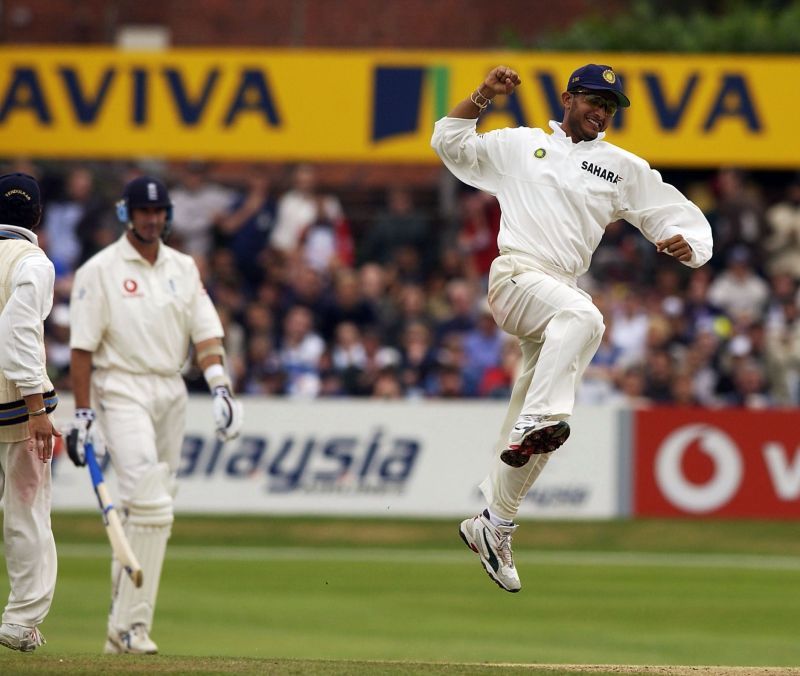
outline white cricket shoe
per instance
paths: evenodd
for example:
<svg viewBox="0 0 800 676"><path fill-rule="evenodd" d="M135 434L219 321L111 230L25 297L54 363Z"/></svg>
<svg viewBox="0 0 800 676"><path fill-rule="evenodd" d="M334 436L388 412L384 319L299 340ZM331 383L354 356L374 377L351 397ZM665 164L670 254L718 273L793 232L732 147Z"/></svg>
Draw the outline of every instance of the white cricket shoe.
<svg viewBox="0 0 800 676"><path fill-rule="evenodd" d="M512 535L518 525L504 526L494 526L489 519L488 512L484 512L474 517L464 520L460 525L460 535L465 544L478 555L483 566L490 577L503 589L510 592L518 592L521 588L521 583L514 564L511 546Z"/></svg>
<svg viewBox="0 0 800 676"><path fill-rule="evenodd" d="M15 624L3 623L0 627L0 644L11 649L26 652L32 652L38 647L46 644L46 641L37 627L29 627Z"/></svg>
<svg viewBox="0 0 800 676"><path fill-rule="evenodd" d="M501 461L513 467L521 467L529 461L531 455L536 454L550 453L558 449L568 438L570 434L570 428L567 422L548 418L544 416L522 415L517 422L509 435L508 448L501 453Z"/></svg>
<svg viewBox="0 0 800 676"><path fill-rule="evenodd" d="M116 632L109 629L104 651L107 654L156 654L158 651L158 646L150 639L147 629L143 623L137 623L131 626L130 631Z"/></svg>

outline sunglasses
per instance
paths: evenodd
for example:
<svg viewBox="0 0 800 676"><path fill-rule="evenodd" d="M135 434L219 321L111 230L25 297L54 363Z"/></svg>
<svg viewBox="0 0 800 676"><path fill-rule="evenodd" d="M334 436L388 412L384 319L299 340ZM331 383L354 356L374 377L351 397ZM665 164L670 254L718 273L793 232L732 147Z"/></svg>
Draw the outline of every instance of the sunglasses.
<svg viewBox="0 0 800 676"><path fill-rule="evenodd" d="M594 94L584 90L575 90L569 93L576 95L581 94L587 103L593 107L603 108L609 116L613 117L616 113L619 107L617 102L608 99L598 94Z"/></svg>

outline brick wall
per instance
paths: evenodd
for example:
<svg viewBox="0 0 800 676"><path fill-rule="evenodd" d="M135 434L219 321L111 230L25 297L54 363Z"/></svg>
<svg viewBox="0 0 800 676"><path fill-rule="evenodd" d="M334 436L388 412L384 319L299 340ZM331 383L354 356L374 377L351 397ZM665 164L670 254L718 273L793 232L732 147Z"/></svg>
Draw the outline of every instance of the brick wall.
<svg viewBox="0 0 800 676"><path fill-rule="evenodd" d="M597 4L584 0L561 0L557 3L542 0L141 0L6 0L0 4L0 41L7 43L30 43L113 44L119 27L131 24L155 24L169 26L173 45L261 46L290 47L494 48L514 45L513 37L526 43L548 29L564 27L581 15L595 10ZM607 0L603 5L604 14L616 11L628 4L625 0Z"/></svg>

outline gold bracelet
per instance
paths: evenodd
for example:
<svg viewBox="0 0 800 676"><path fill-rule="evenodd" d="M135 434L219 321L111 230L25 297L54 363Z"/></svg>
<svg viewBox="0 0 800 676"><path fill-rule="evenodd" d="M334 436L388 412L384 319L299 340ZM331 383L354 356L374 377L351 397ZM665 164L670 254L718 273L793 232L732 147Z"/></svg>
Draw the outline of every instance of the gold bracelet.
<svg viewBox="0 0 800 676"><path fill-rule="evenodd" d="M46 412L46 408L44 407L36 411L29 412L28 415L30 417L34 417L44 415Z"/></svg>
<svg viewBox="0 0 800 676"><path fill-rule="evenodd" d="M493 100L481 94L479 88L470 94L470 100L475 106L481 110L485 110L491 103ZM484 101L481 102L477 99L481 99Z"/></svg>

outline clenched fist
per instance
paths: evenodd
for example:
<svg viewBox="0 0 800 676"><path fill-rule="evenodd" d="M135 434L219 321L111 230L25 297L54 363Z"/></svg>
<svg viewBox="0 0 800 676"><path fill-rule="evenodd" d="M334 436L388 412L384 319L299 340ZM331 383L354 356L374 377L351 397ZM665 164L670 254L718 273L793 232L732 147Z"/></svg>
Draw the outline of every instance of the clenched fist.
<svg viewBox="0 0 800 676"><path fill-rule="evenodd" d="M496 95L501 94L507 95L512 93L516 87L520 85L521 81L517 72L508 67L500 65L494 68L489 72L483 84L479 89L479 93L487 98L492 98Z"/></svg>

